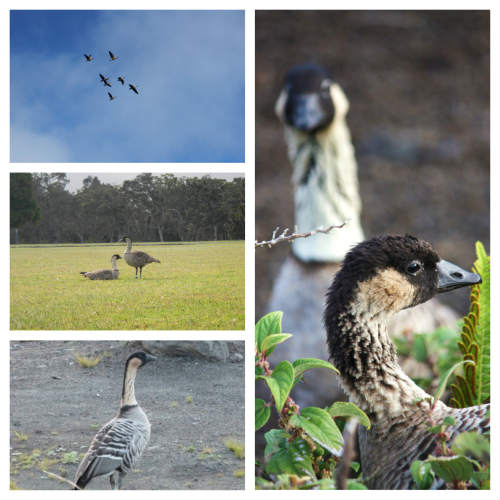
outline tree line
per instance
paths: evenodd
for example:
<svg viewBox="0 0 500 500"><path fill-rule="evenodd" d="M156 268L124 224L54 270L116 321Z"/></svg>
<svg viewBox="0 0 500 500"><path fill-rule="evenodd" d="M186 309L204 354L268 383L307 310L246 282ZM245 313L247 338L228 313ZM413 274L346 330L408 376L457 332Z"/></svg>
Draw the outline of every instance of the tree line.
<svg viewBox="0 0 500 500"><path fill-rule="evenodd" d="M208 177L178 177L172 174L153 175L148 173L137 175L134 179L125 181L119 186L101 182L97 176L89 176L84 179L82 187L75 193L68 191L69 177L64 173L12 173L10 188L10 222L12 243L69 243L114 242L127 233L135 241L193 241L245 239L245 178L236 178L231 181Z"/></svg>

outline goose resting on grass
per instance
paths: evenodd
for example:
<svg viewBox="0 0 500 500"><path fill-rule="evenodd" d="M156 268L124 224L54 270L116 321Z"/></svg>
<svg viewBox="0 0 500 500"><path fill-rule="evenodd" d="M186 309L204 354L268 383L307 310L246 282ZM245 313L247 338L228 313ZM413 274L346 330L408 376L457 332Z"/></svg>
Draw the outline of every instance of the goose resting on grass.
<svg viewBox="0 0 500 500"><path fill-rule="evenodd" d="M277 347L270 358L273 365L284 359L292 361L302 357L313 357L326 359L324 347L324 330L321 320L324 297L333 275L339 270L345 255L353 246L365 239L360 220L361 202L358 183L357 164L346 117L349 107L349 102L342 89L332 78L325 68L314 64L304 64L291 69L285 78L285 85L276 103L275 111L283 125L288 154L292 167L292 182L294 190L295 224L300 232L347 223L344 227L310 237L293 240L291 253L283 263L274 283L268 311L283 311L283 331L293 334L293 338ZM431 332L441 325L455 327L458 316L450 308L434 300L411 310L402 312L394 318L389 330L391 335ZM331 372L322 370L314 370L306 375L304 382L293 387L292 397L299 406L320 406L345 397Z"/></svg>
<svg viewBox="0 0 500 500"><path fill-rule="evenodd" d="M388 325L392 317L400 311L427 301L438 294L481 282L480 276L441 259L428 242L409 236L387 235L362 242L346 254L342 268L336 275L328 291L324 315L330 358L339 371L343 386L352 401L368 414L371 424L370 430L359 429L359 446L363 478L370 489L409 489L413 483L409 465L415 460L424 460L436 450L436 434L429 431L430 425L439 425L448 415L455 419L456 425L447 429L450 444L459 432L474 430L485 432L489 429L489 404L457 409L448 407L441 400L431 405L432 397L414 383L398 364L395 348L389 336Z"/></svg>
<svg viewBox="0 0 500 500"><path fill-rule="evenodd" d="M132 267L135 267L136 275L136 280L137 276L138 268L140 271L139 279L142 279L142 269L144 266L154 262L157 263L161 263L159 260L142 251L131 251L132 245L131 239L127 236L123 236L120 240L120 242L126 242L127 246L125 251L123 257L127 264Z"/></svg>
<svg viewBox="0 0 500 500"><path fill-rule="evenodd" d="M101 428L92 441L89 449L80 464L76 473L74 481L78 488L72 489L84 489L93 478L101 476L109 476L112 489L121 489L123 477L132 469L146 447L150 437L150 423L146 415L135 399L135 380L138 369L142 367L147 363L156 359L155 357L143 352L135 352L126 360L121 399L119 412L114 418Z"/></svg>
<svg viewBox="0 0 500 500"><path fill-rule="evenodd" d="M116 261L121 258L119 254L114 254L111 259L112 265L112 269L104 269L95 271L87 272L80 272L80 274L87 278L91 280L111 280L119 278L119 270L117 267Z"/></svg>

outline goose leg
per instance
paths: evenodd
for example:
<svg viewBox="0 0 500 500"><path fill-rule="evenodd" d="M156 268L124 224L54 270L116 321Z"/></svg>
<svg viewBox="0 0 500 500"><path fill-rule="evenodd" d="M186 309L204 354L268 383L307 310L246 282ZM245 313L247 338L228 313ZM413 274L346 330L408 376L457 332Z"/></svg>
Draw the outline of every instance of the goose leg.
<svg viewBox="0 0 500 500"><path fill-rule="evenodd" d="M142 280L142 265L140 268L140 277Z"/></svg>
<svg viewBox="0 0 500 500"><path fill-rule="evenodd" d="M124 476L125 478L126 473L122 471L119 471L118 482L118 489L120 490L122 487L122 483Z"/></svg>
<svg viewBox="0 0 500 500"><path fill-rule="evenodd" d="M111 487L112 490L119 489L119 487L117 489L116 485L116 481L114 476L115 474L115 472L114 472L108 477L110 477L110 481ZM118 486L120 485L120 481L118 484Z"/></svg>
<svg viewBox="0 0 500 500"><path fill-rule="evenodd" d="M137 267L135 268L136 272L135 278L137 279L138 278L137 274L138 268Z"/></svg>

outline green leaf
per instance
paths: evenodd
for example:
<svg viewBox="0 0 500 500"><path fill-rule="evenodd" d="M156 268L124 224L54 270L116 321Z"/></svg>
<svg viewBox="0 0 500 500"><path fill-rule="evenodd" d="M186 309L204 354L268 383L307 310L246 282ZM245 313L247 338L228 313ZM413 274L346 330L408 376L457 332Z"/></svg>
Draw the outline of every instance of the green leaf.
<svg viewBox="0 0 500 500"><path fill-rule="evenodd" d="M267 383L273 395L278 413L281 412L286 401L293 386L294 378L294 370L292 365L289 361L285 360L279 363L274 369L271 376L265 377Z"/></svg>
<svg viewBox="0 0 500 500"><path fill-rule="evenodd" d="M434 401L439 400L442 396L446 388L448 381L450 377L457 368L463 365L468 364L474 363L469 360L463 360L454 364L442 378L436 391L434 395Z"/></svg>
<svg viewBox="0 0 500 500"><path fill-rule="evenodd" d="M312 464L312 457L310 448L305 440L299 438L293 441L285 440L279 441L278 449L270 457L266 465L265 469L268 474L294 474L300 476L308 475L313 478L315 477L314 470Z"/></svg>
<svg viewBox="0 0 500 500"><path fill-rule="evenodd" d="M255 430L259 429L265 425L269 419L271 411L269 407L264 400L257 398L255 400Z"/></svg>
<svg viewBox="0 0 500 500"><path fill-rule="evenodd" d="M292 437L290 434L281 429L271 429L270 431L266 432L264 436L266 443L264 454L266 458L279 450L282 444L282 442L287 440Z"/></svg>
<svg viewBox="0 0 500 500"><path fill-rule="evenodd" d="M339 375L339 371L330 363L326 361L320 359L312 358L299 358L293 362L295 381L296 383L300 378L304 372L313 368L324 368L332 370Z"/></svg>
<svg viewBox="0 0 500 500"><path fill-rule="evenodd" d="M338 453L343 444L343 440L341 432L326 410L314 407L303 408L299 416L296 414L291 417L289 423L294 426L303 429L308 436L331 453Z"/></svg>
<svg viewBox="0 0 500 500"><path fill-rule="evenodd" d="M368 489L367 486L360 482L354 479L348 479L347 482L347 490L366 490Z"/></svg>
<svg viewBox="0 0 500 500"><path fill-rule="evenodd" d="M466 481L470 479L474 470L474 462L470 459L464 456L454 456L452 457L432 457L427 459L426 462L431 464L432 469L436 475L442 478L445 482Z"/></svg>
<svg viewBox="0 0 500 500"><path fill-rule="evenodd" d="M435 477L430 463L417 460L411 464L410 471L418 489L429 489L432 485Z"/></svg>
<svg viewBox="0 0 500 500"><path fill-rule="evenodd" d="M270 335L281 333L281 324L283 313L280 311L276 311L268 314L264 316L259 320L255 326L255 336L256 348L258 352L262 352L262 343L265 338Z"/></svg>
<svg viewBox="0 0 500 500"><path fill-rule="evenodd" d="M456 437L451 447L452 451L457 455L471 456L477 459L484 464L490 464L490 442L486 436L475 432L463 432Z"/></svg>
<svg viewBox="0 0 500 500"><path fill-rule="evenodd" d="M415 334L413 338L413 346L412 350L413 352L413 356L417 361L422 362L427 361L427 355L426 338L425 340L426 334Z"/></svg>
<svg viewBox="0 0 500 500"><path fill-rule="evenodd" d="M328 413L333 417L353 417L357 419L359 423L368 429L370 429L370 421L367 415L353 403L349 402L335 402L331 407L327 409Z"/></svg>
<svg viewBox="0 0 500 500"><path fill-rule="evenodd" d="M286 340L293 336L290 334L283 333L281 334L271 334L264 338L261 344L261 352L265 352L268 357L273 351L276 345Z"/></svg>

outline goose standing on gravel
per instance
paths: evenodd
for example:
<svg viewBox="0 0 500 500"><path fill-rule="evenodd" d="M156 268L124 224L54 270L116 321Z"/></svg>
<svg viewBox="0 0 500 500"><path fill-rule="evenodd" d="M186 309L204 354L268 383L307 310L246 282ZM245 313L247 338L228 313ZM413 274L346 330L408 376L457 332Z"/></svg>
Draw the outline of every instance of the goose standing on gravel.
<svg viewBox="0 0 500 500"><path fill-rule="evenodd" d="M427 458L436 448L436 435L429 431L431 421L437 426L448 416L455 418L456 426L447 429L451 442L459 432L475 430L485 433L489 428L489 404L457 409L448 407L439 400L431 407L432 397L415 384L399 366L395 348L388 334L388 321L397 312L424 302L437 294L481 282L480 276L441 259L428 243L408 235L404 236L389 235L372 239L359 244L346 255L343 265L328 291L324 315L330 358L340 373L343 385L351 400L370 416L371 430L359 429L359 445L362 470L368 487L372 489L409 489L412 485L410 466L414 460Z"/></svg>
<svg viewBox="0 0 500 500"><path fill-rule="evenodd" d="M131 239L127 236L122 236L124 237L119 241L123 242L127 242L127 246L125 251L123 257L127 264L132 267L135 267L136 275L136 280L137 276L138 268L140 271L139 279L142 279L142 268L146 265L152 263L161 263L159 260L142 251L131 251L132 245Z"/></svg>
<svg viewBox="0 0 500 500"><path fill-rule="evenodd" d="M292 333L295 337L277 347L271 358L273 365L284 359L293 360L302 357L313 357L326 359L324 349L324 330L321 319L325 293L334 274L338 271L347 251L365 238L360 219L361 206L355 154L346 120L349 103L343 91L323 67L313 64L305 64L292 68L287 75L284 87L275 105L275 111L283 125L289 158L293 166L292 181L294 190L295 224L300 232L348 223L340 229L334 229L329 233L293 240L291 253L284 262L274 283L268 311L283 311L283 331ZM409 312L403 311L390 327L391 334L434 331L438 326L456 324L457 316L450 308L433 301ZM320 406L335 399L344 398L342 391L334 381L335 375L322 370L314 370L307 374L304 383L295 385L292 396L300 406Z"/></svg>
<svg viewBox="0 0 500 500"><path fill-rule="evenodd" d="M87 272L80 272L80 274L87 278L91 280L111 280L119 278L119 270L117 267L116 261L121 258L119 254L114 254L111 259L112 265L112 269L103 269L95 271Z"/></svg>
<svg viewBox="0 0 500 500"><path fill-rule="evenodd" d="M89 481L98 476L110 476L111 489L121 489L123 477L132 469L146 447L150 437L150 423L146 415L137 402L135 396L135 380L138 369L157 358L143 352L135 352L126 360L120 408L118 415L101 428L92 441L90 447L79 466L75 476L74 483L81 489L85 488Z"/></svg>

